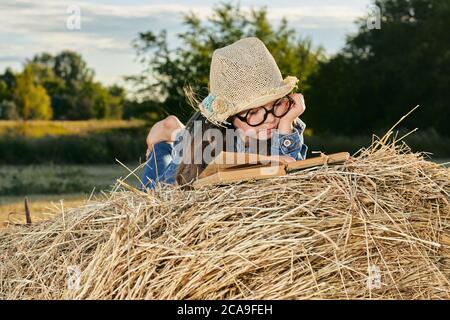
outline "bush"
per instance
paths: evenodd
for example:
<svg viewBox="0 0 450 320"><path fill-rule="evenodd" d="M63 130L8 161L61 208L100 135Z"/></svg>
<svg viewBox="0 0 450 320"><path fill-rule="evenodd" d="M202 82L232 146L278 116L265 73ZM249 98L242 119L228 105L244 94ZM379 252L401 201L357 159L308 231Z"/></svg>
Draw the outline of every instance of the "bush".
<svg viewBox="0 0 450 320"><path fill-rule="evenodd" d="M7 120L14 120L19 119L19 117L16 104L12 101L5 100L0 102L0 119Z"/></svg>
<svg viewBox="0 0 450 320"><path fill-rule="evenodd" d="M145 140L147 132L147 127L138 127L134 128L122 128L80 135L47 136L36 138L18 135L16 136L0 135L0 164L22 165L37 164L115 164L117 159L123 162L137 162L144 160L146 147ZM343 151L347 151L353 154L361 148L370 146L373 137L369 135L356 135L352 136L340 135L317 135L305 136L305 142L308 146L308 157L314 156L311 151L321 151L325 153L331 153ZM441 136L434 130L413 133L405 138L405 142L410 146L413 151L420 151L432 153L432 158L450 158L450 137ZM402 136L408 132L400 131L398 137ZM383 134L377 133L378 137Z"/></svg>
<svg viewBox="0 0 450 320"><path fill-rule="evenodd" d="M305 137L305 142L308 146L308 157L314 156L313 151L320 151L326 153L333 153L343 151L347 151L352 154L356 152L361 148L370 146L372 142L372 135L332 135L314 135ZM425 152L430 153L431 158L450 158L450 137L439 135L434 129L424 131L420 131L412 133L402 140L415 152ZM400 138L408 133L407 131L401 130L397 133L397 138ZM378 131L377 136L381 137L383 134Z"/></svg>
<svg viewBox="0 0 450 320"><path fill-rule="evenodd" d="M85 135L47 136L40 138L30 138L19 136L0 136L0 164L11 164L16 165L53 163L54 164L112 164L117 163L115 159L125 162L138 162L140 158L145 157L145 152L146 148L145 141L146 132L144 128L136 128L132 129L120 129L99 133Z"/></svg>

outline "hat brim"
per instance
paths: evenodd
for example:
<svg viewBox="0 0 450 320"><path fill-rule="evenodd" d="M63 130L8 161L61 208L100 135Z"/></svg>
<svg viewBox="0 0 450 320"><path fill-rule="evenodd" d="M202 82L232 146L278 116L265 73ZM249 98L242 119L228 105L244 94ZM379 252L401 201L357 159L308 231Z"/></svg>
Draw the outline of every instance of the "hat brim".
<svg viewBox="0 0 450 320"><path fill-rule="evenodd" d="M283 97L291 92L297 85L299 79L293 76L287 76L283 81L281 86L272 89L264 95L262 95L251 101L243 105L240 105L236 107L232 114L228 115L226 119L238 113L258 107L259 107Z"/></svg>

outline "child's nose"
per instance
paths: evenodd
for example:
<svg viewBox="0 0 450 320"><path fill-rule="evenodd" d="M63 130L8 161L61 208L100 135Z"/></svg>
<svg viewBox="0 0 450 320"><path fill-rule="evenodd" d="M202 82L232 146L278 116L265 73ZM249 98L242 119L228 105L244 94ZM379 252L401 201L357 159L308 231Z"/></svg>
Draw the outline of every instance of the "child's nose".
<svg viewBox="0 0 450 320"><path fill-rule="evenodd" d="M265 122L273 122L275 120L275 116L271 113L268 113L267 117Z"/></svg>

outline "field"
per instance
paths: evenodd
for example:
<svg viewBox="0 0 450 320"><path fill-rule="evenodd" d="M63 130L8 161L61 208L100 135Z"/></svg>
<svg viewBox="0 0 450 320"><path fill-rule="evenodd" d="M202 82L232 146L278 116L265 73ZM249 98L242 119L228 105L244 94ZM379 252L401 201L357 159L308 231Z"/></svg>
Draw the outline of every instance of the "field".
<svg viewBox="0 0 450 320"><path fill-rule="evenodd" d="M31 138L38 138L46 136L80 135L84 135L116 129L123 129L141 127L146 123L141 120L97 120L75 121L42 121L38 120L28 121L18 121L0 120L0 135L15 136L19 135Z"/></svg>
<svg viewBox="0 0 450 320"><path fill-rule="evenodd" d="M127 164L130 169L134 169L141 160L141 154L145 152L145 134L148 124L141 120L115 120L111 121L95 120L86 121L0 121L0 199L0 222L7 220L18 222L24 222L24 198L27 197L33 222L48 218L48 208L77 206L90 197L94 196L103 190L109 190L118 178L127 174L127 170L118 163L116 159ZM135 179L129 183L138 183Z"/></svg>
<svg viewBox="0 0 450 320"><path fill-rule="evenodd" d="M67 194L63 195L33 195L27 197L32 220L32 222L36 222L48 219L52 217L52 210L56 206L59 208L69 208L78 206L88 199L88 196L81 194ZM11 196L13 197L2 197L0 200L0 227L7 224L7 220L13 223L25 223L24 206L24 197Z"/></svg>
<svg viewBox="0 0 450 320"><path fill-rule="evenodd" d="M140 120L118 121L89 120L85 121L0 121L0 185L0 221L10 220L18 222L24 220L24 197L28 197L33 221L48 217L47 208L57 206L71 207L79 204L102 190L109 190L118 177L126 175L127 171L116 160L126 163L130 169L136 168L143 159L145 148L145 136L151 124ZM310 127L305 134L305 141L309 148L309 157L313 155L311 151L321 151L327 153L343 151L356 152L359 148L371 145L371 137L362 135L350 137L340 135L328 136L316 135ZM416 151L426 151L432 153L430 160L440 163L449 161L450 153L450 138L440 136L431 131L425 132L419 131L407 137L407 143ZM135 177L126 181L137 186L138 182Z"/></svg>
<svg viewBox="0 0 450 320"><path fill-rule="evenodd" d="M0 149L7 152L0 152L0 165L25 165L48 164L81 164L86 165L109 164L115 164L117 158L122 162L138 162L145 152L145 138L149 125L141 121L70 121L53 123L49 121L32 121L24 123L14 121L10 123L5 121L0 123Z"/></svg>
<svg viewBox="0 0 450 320"><path fill-rule="evenodd" d="M5 166L0 166L0 223L9 219L13 222L24 222L24 198L27 196L33 222L48 218L48 208L62 205L66 208L76 206L102 191L110 190L117 178L124 178L129 171L120 164L114 165L95 165L91 166L69 165ZM127 183L138 185L138 179L131 177L127 179ZM136 168L139 164L125 164L130 169Z"/></svg>

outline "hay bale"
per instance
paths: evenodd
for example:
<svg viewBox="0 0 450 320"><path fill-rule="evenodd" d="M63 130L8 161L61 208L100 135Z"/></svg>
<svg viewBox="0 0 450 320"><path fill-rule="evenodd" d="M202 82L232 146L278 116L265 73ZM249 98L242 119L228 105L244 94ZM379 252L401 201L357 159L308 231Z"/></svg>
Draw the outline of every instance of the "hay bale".
<svg viewBox="0 0 450 320"><path fill-rule="evenodd" d="M344 165L316 168L266 180L203 188L194 192L170 188L147 194L134 190L115 192L98 201L92 201L78 208L60 214L54 220L27 227L13 227L0 232L0 299L60 299L64 298L87 299L301 299L317 298L346 299L421 299L450 297L450 203L450 170L425 160L423 154L414 154L404 145L376 142ZM68 269L75 265L81 272L79 288L67 288Z"/></svg>

